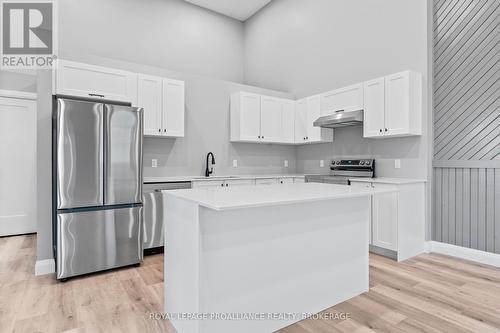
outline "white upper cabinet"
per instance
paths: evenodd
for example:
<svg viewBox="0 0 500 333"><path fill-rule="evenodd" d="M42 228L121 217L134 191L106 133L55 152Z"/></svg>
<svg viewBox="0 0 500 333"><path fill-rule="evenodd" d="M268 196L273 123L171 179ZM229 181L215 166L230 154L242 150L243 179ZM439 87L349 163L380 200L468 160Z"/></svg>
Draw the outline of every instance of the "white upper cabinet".
<svg viewBox="0 0 500 333"><path fill-rule="evenodd" d="M364 118L363 122L364 137L375 137L383 134L385 126L384 122L385 98L385 79L383 78L372 80L364 83Z"/></svg>
<svg viewBox="0 0 500 333"><path fill-rule="evenodd" d="M312 124L321 116L321 99L320 95L314 95L302 100L297 101L297 109L296 128L300 128L299 133L303 133L303 136L296 135L296 143L299 144L329 142L333 142L333 129L316 127ZM297 122L301 122L302 124L297 124Z"/></svg>
<svg viewBox="0 0 500 333"><path fill-rule="evenodd" d="M238 92L231 95L231 112L230 116L231 130L231 142L255 142L264 143L293 144L295 135L295 101L274 97L242 92Z"/></svg>
<svg viewBox="0 0 500 333"><path fill-rule="evenodd" d="M139 74L138 79L138 101L137 106L144 108L144 135L149 136L174 137L184 137L184 82L182 81L167 79L159 77Z"/></svg>
<svg viewBox="0 0 500 333"><path fill-rule="evenodd" d="M273 97L265 96L261 96L261 138L264 142L275 143L280 142L283 136L282 131L282 125L283 117L282 107L283 103L281 99Z"/></svg>
<svg viewBox="0 0 500 333"><path fill-rule="evenodd" d="M231 94L230 117L231 142L257 142L261 141L261 96L257 94L242 92Z"/></svg>
<svg viewBox="0 0 500 333"><path fill-rule="evenodd" d="M282 100L282 137L281 141L287 143L293 144L295 141L295 101L291 100Z"/></svg>
<svg viewBox="0 0 500 333"><path fill-rule="evenodd" d="M162 89L163 79L160 77L144 75L140 74L138 77L138 99L137 106L144 108L144 135L150 136L155 135L162 135Z"/></svg>
<svg viewBox="0 0 500 333"><path fill-rule="evenodd" d="M163 115L162 120L164 135L171 137L184 137L185 107L185 85L183 81L168 79L163 79Z"/></svg>
<svg viewBox="0 0 500 333"><path fill-rule="evenodd" d="M342 110L347 112L352 111L362 110L364 103L363 88L363 84L361 83L341 88L321 94L321 114L322 116L334 114L337 110L338 111Z"/></svg>
<svg viewBox="0 0 500 333"><path fill-rule="evenodd" d="M395 137L417 135L421 135L422 131L422 79L420 74L410 71L406 71L384 77L379 79L366 82L364 86L365 90L364 129L364 137L371 137L375 138L388 137Z"/></svg>
<svg viewBox="0 0 500 333"><path fill-rule="evenodd" d="M55 75L55 93L59 95L76 96L90 98L101 98L106 100L128 102L135 106L137 99L137 74L127 71L98 66L63 60L58 60Z"/></svg>

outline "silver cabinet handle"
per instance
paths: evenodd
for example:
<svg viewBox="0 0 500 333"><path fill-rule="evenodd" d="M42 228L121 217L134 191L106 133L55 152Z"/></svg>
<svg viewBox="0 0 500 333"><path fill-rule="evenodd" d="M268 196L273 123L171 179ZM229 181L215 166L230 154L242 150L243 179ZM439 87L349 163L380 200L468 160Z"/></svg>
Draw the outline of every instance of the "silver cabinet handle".
<svg viewBox="0 0 500 333"><path fill-rule="evenodd" d="M105 96L106 95L91 93L88 94L88 95L93 97L97 97L104 98Z"/></svg>

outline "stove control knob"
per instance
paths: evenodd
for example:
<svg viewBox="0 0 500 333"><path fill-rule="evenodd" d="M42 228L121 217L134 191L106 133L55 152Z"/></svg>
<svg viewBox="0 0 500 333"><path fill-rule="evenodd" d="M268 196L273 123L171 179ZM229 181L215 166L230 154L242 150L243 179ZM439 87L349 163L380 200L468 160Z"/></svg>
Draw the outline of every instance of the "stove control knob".
<svg viewBox="0 0 500 333"><path fill-rule="evenodd" d="M336 161L336 164L339 165L340 165L340 161Z"/></svg>
<svg viewBox="0 0 500 333"><path fill-rule="evenodd" d="M360 165L364 165L365 163L365 161L360 161Z"/></svg>
<svg viewBox="0 0 500 333"><path fill-rule="evenodd" d="M372 163L370 161L366 161L366 165L370 165Z"/></svg>

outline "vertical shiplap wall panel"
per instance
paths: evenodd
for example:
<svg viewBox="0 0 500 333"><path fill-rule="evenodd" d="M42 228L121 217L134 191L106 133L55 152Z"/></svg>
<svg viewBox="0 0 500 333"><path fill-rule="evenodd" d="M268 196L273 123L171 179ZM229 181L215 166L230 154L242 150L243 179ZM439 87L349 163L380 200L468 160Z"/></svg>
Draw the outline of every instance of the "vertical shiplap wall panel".
<svg viewBox="0 0 500 333"><path fill-rule="evenodd" d="M484 161L500 161L500 0L434 0L434 22L433 79L434 159L435 165L433 173L433 240L500 254L500 170L497 163L485 165ZM460 161L467 161L465 168Z"/></svg>

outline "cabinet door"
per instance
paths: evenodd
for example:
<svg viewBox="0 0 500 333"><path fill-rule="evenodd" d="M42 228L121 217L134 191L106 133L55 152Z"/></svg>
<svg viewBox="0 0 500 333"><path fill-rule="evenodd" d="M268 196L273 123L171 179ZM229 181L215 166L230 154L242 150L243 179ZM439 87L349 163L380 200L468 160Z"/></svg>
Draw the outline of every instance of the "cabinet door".
<svg viewBox="0 0 500 333"><path fill-rule="evenodd" d="M90 98L100 98L115 101L129 102L135 106L137 102L137 74L126 71L104 67L62 60L57 61L56 80L56 93L61 95L76 96Z"/></svg>
<svg viewBox="0 0 500 333"><path fill-rule="evenodd" d="M305 177L295 177L293 180L294 183L305 183Z"/></svg>
<svg viewBox="0 0 500 333"><path fill-rule="evenodd" d="M385 123L384 132L388 135L393 135L406 134L410 132L409 124L410 108L410 74L407 70L406 72L399 73L388 76L385 79Z"/></svg>
<svg viewBox="0 0 500 333"><path fill-rule="evenodd" d="M163 135L171 137L184 137L184 125L185 103L185 89L183 81L168 79L163 79L163 114L162 121Z"/></svg>
<svg viewBox="0 0 500 333"><path fill-rule="evenodd" d="M306 133L307 131L306 140L308 142L321 142L321 128L313 126L314 121L318 119L321 115L320 102L320 95L316 95L307 98L307 112Z"/></svg>
<svg viewBox="0 0 500 333"><path fill-rule="evenodd" d="M144 135L148 136L155 135L162 135L162 78L154 76L142 75L141 73L138 77L138 106L144 108Z"/></svg>
<svg viewBox="0 0 500 333"><path fill-rule="evenodd" d="M240 104L239 108L240 124L240 140L252 141L256 141L260 140L261 133L260 129L261 123L261 99L260 95L250 93L246 93L242 92L240 95Z"/></svg>
<svg viewBox="0 0 500 333"><path fill-rule="evenodd" d="M321 115L330 115L335 113L336 111L343 110L347 112L352 111L363 110L363 85L364 84L360 83L328 92L321 95Z"/></svg>
<svg viewBox="0 0 500 333"><path fill-rule="evenodd" d="M385 82L385 78L381 78L369 81L364 83L364 121L363 123L364 137L379 137L385 134Z"/></svg>
<svg viewBox="0 0 500 333"><path fill-rule="evenodd" d="M282 135L281 142L288 143L294 143L295 139L295 102L291 100L282 100Z"/></svg>
<svg viewBox="0 0 500 333"><path fill-rule="evenodd" d="M261 96L261 138L266 142L280 142L282 139L282 99L266 96Z"/></svg>
<svg viewBox="0 0 500 333"><path fill-rule="evenodd" d="M306 139L307 133L306 127L307 117L307 99L301 99L296 102L295 115L295 143L304 143Z"/></svg>
<svg viewBox="0 0 500 333"><path fill-rule="evenodd" d="M387 249L397 251L397 240L398 208L398 192L391 192L389 193L384 193L374 194L372 197L372 237L373 245Z"/></svg>

